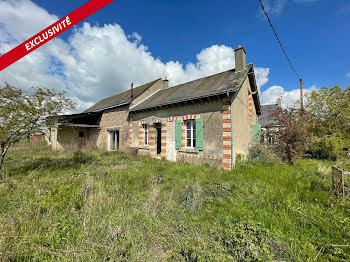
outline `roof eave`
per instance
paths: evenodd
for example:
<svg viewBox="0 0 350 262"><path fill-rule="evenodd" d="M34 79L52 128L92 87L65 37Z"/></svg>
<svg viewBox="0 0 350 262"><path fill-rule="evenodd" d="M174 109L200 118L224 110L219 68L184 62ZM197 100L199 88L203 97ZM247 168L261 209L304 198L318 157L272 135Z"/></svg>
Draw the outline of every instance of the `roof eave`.
<svg viewBox="0 0 350 262"><path fill-rule="evenodd" d="M256 109L256 111L257 115L261 115L261 106L259 97L259 93L258 88L256 83L256 79L254 69L254 67L252 63L250 70L249 69L248 75L250 83L252 89L254 102Z"/></svg>
<svg viewBox="0 0 350 262"><path fill-rule="evenodd" d="M84 124L66 123L60 123L56 124L59 126L72 127L77 127L92 128L102 128L98 125L94 125Z"/></svg>
<svg viewBox="0 0 350 262"><path fill-rule="evenodd" d="M94 111L84 112L87 113L94 113L101 112L106 110L115 108L123 106L128 105L132 102L130 101L123 103L112 106L99 109L93 110Z"/></svg>

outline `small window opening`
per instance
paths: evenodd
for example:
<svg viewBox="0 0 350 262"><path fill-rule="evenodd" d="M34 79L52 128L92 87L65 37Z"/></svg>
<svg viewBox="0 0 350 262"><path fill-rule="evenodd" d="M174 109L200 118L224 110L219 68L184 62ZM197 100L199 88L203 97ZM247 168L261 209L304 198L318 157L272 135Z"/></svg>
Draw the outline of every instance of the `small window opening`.
<svg viewBox="0 0 350 262"><path fill-rule="evenodd" d="M148 125L144 125L144 145L147 146L148 144Z"/></svg>
<svg viewBox="0 0 350 262"><path fill-rule="evenodd" d="M84 132L79 132L79 137L84 137Z"/></svg>

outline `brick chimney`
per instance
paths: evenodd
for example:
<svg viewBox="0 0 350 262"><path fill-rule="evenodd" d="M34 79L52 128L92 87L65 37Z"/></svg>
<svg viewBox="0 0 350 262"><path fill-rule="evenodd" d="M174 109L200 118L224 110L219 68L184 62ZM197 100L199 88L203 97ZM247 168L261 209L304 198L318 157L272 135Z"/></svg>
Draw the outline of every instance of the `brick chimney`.
<svg viewBox="0 0 350 262"><path fill-rule="evenodd" d="M279 98L278 97L277 102L278 107L282 107L282 98Z"/></svg>
<svg viewBox="0 0 350 262"><path fill-rule="evenodd" d="M168 81L167 76L165 76L165 79L163 81L164 85L164 89L167 89L169 86L169 79Z"/></svg>
<svg viewBox="0 0 350 262"><path fill-rule="evenodd" d="M235 70L238 71L243 69L246 65L246 53L245 48L239 45L237 49L235 51Z"/></svg>

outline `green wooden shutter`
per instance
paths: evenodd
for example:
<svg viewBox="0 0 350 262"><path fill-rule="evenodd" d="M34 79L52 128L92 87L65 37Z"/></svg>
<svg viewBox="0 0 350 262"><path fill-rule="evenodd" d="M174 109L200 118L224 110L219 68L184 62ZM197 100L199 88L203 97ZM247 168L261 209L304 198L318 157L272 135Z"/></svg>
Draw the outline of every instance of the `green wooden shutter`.
<svg viewBox="0 0 350 262"><path fill-rule="evenodd" d="M203 149L203 118L198 118L200 119L196 119L196 149L202 151Z"/></svg>
<svg viewBox="0 0 350 262"><path fill-rule="evenodd" d="M260 144L261 140L261 125L259 124L253 124L252 127L252 136L253 144Z"/></svg>
<svg viewBox="0 0 350 262"><path fill-rule="evenodd" d="M182 121L180 120L178 120L174 123L176 123L176 149L180 149L182 146Z"/></svg>

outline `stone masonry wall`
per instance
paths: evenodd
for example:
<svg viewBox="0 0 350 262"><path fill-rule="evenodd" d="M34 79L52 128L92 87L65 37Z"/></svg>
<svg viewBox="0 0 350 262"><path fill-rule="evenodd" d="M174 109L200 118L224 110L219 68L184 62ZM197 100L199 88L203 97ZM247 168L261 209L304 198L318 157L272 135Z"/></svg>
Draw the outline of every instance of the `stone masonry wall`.
<svg viewBox="0 0 350 262"><path fill-rule="evenodd" d="M105 128L114 127L121 127L119 134L119 150L125 150L127 146L128 136L129 131L128 118L128 107L123 107L121 108L111 109L103 112L101 119L100 125L101 129L97 141L97 146L100 148L107 148L108 142L108 132Z"/></svg>
<svg viewBox="0 0 350 262"><path fill-rule="evenodd" d="M223 105L221 101L214 101L209 103L202 103L195 105L186 106L164 110L157 110L134 114L132 117L134 122L133 126L138 128L138 130L133 130L133 136L137 135L139 140L138 144L139 148L139 153L145 155L156 156L156 130L154 125L149 125L149 142L148 147L144 146L143 139L144 141L144 131L142 125L143 120L153 116L162 120L162 134L161 157L167 158L169 157L171 161L184 161L193 164L200 164L207 163L213 166L222 167L223 155L223 119L222 115L223 109ZM186 128L185 121L191 119L195 119L198 118L203 118L204 122L203 142L204 150L200 151L186 148ZM175 149L175 141L173 141L175 137L175 120L182 120L182 147L179 151ZM171 148L166 142L171 143Z"/></svg>

